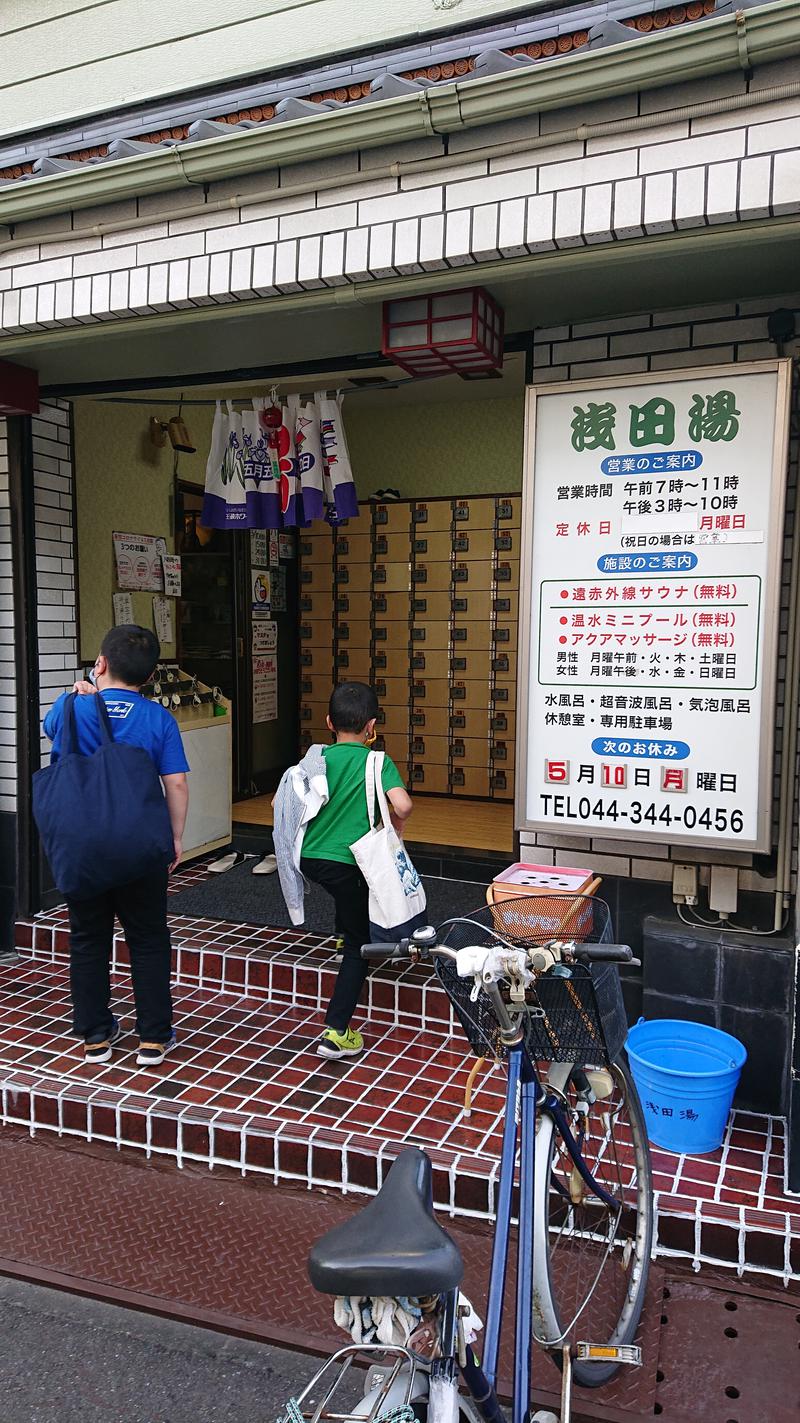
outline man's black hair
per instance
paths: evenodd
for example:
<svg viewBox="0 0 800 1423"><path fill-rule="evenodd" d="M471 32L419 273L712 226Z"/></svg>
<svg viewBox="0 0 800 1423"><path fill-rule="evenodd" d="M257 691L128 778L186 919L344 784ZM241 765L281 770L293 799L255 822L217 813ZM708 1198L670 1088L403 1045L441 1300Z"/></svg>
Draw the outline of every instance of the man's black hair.
<svg viewBox="0 0 800 1423"><path fill-rule="evenodd" d="M109 672L113 678L128 686L137 688L143 686L153 674L160 657L160 643L152 630L136 625L123 625L112 628L105 636L99 652L107 659Z"/></svg>
<svg viewBox="0 0 800 1423"><path fill-rule="evenodd" d="M379 709L377 697L373 689L367 685L355 682L345 682L336 686L330 698L328 713L331 722L337 732L360 732L370 720L376 717Z"/></svg>

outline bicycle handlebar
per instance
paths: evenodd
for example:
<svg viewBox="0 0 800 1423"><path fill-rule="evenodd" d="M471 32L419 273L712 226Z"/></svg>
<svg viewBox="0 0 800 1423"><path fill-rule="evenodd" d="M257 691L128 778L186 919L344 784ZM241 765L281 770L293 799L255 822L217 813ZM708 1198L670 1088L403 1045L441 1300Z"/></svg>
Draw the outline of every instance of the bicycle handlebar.
<svg viewBox="0 0 800 1423"><path fill-rule="evenodd" d="M416 945L413 937L403 939L398 942L363 944L361 950L361 957L365 960L399 961L410 957L412 947L419 951L420 957L437 956L456 958L455 952L434 943ZM641 962L633 956L630 946L618 944L575 944L570 946L571 957L582 963L604 962L635 965Z"/></svg>
<svg viewBox="0 0 800 1423"><path fill-rule="evenodd" d="M573 957L579 961L594 962L634 963L632 950L627 945L615 944L583 944L574 946Z"/></svg>
<svg viewBox="0 0 800 1423"><path fill-rule="evenodd" d="M390 943L372 943L361 945L361 958L365 960L398 960L409 956L410 939L405 939L398 942Z"/></svg>

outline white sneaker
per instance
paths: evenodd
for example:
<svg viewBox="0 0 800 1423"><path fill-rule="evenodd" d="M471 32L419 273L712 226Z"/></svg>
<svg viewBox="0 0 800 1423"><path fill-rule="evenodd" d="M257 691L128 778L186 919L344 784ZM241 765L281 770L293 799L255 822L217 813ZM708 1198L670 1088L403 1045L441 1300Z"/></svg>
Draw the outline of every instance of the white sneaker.
<svg viewBox="0 0 800 1423"><path fill-rule="evenodd" d="M252 875L271 875L277 871L277 861L276 856L272 853L265 853L252 868Z"/></svg>
<svg viewBox="0 0 800 1423"><path fill-rule="evenodd" d="M252 856L246 854L242 852L234 852L232 851L227 853L211 863L208 867L208 873L220 874L224 873L235 867L239 866Z"/></svg>

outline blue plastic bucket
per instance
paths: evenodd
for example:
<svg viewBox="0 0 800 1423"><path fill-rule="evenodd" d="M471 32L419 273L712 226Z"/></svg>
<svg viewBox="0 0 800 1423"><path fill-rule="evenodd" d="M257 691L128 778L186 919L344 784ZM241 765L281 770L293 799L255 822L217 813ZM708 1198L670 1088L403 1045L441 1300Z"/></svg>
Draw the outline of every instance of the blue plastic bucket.
<svg viewBox="0 0 800 1423"><path fill-rule="evenodd" d="M702 1024L679 1020L646 1020L642 1018L629 1032L626 1045L632 1072L642 1103L649 1139L656 1145L678 1154L699 1155L714 1151L721 1145L734 1095L747 1054L743 1045L732 1035Z"/></svg>

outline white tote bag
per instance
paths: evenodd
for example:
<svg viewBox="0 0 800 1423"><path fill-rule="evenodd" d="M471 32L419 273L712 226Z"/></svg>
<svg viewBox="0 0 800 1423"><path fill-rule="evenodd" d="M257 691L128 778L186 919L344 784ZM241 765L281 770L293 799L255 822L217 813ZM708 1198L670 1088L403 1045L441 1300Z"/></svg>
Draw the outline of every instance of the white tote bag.
<svg viewBox="0 0 800 1423"><path fill-rule="evenodd" d="M391 823L389 808L382 784L384 752L369 752L365 772L365 787L370 830L349 847L368 885L370 930L375 941L398 941L426 922L426 895L419 876L401 840ZM375 826L376 796L381 815L381 822Z"/></svg>

